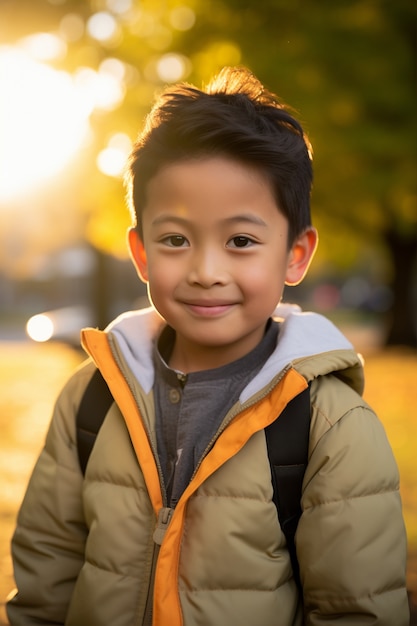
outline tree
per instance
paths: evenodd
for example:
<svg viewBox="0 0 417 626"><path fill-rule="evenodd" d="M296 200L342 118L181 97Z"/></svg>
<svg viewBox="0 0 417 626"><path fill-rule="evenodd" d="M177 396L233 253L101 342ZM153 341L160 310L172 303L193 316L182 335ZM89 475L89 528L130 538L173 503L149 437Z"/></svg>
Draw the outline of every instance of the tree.
<svg viewBox="0 0 417 626"><path fill-rule="evenodd" d="M335 1L248 0L146 0L127 2L69 0L57 3L20 0L18 14L20 31L44 24L51 30L63 27L62 19L71 15L84 25L83 33L68 39L68 56L55 64L72 71L84 65L96 70L109 58L123 62L125 96L119 107L106 111L95 111L92 115L93 141L78 169L79 204L89 217L88 235L95 244L107 250L120 250L124 245L124 232L128 222L120 180L110 178L97 170L94 158L113 134L122 131L134 139L157 90L165 83L178 78L174 70L180 67L184 78L199 85L224 65L244 64L249 66L264 83L298 111L312 140L315 153L315 184L313 196L313 212L322 236L315 271L334 266L338 272L371 272L374 279L390 285L394 296L387 318L386 342L417 346L416 295L417 216L415 178L416 166L416 5L410 0L343 0ZM94 37L86 27L99 12L105 12L116 24L114 35L105 38ZM30 16L22 24L21 15ZM10 12L14 3L7 3Z"/></svg>
<svg viewBox="0 0 417 626"><path fill-rule="evenodd" d="M379 258L379 263L371 263L379 274L378 279L389 284L393 293L392 305L387 315L386 341L390 344L417 345L417 296L416 291L417 231L416 182L416 8L414 3L404 0L394 3L373 0L306 2L229 0L210 4L196 28L188 33L188 46L198 45L197 60L201 58L201 47L213 49L213 32L227 34L228 40L236 42L241 50L241 60L250 67L275 91L300 111L315 147L315 165L316 179L313 197L313 210L322 233L321 266L331 264L343 269L365 271L370 257Z"/></svg>

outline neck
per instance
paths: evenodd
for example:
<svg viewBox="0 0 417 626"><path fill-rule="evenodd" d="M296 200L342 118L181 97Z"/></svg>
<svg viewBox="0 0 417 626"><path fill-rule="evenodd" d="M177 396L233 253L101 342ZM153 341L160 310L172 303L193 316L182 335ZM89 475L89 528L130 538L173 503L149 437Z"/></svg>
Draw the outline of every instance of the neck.
<svg viewBox="0 0 417 626"><path fill-rule="evenodd" d="M173 349L168 363L171 368L187 374L193 372L213 369L224 366L245 356L255 348L259 344L263 337L263 333L258 337L251 336L247 342L242 343L241 341L225 346L198 346L191 344L183 339L176 337Z"/></svg>

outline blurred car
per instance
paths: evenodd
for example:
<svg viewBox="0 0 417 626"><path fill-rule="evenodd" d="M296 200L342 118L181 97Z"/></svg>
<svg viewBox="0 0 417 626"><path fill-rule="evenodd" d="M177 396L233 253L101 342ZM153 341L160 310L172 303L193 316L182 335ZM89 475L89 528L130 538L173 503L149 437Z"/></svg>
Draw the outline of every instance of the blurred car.
<svg viewBox="0 0 417 626"><path fill-rule="evenodd" d="M26 333L31 340L38 342L44 342L52 340L61 341L68 343L75 346L79 346L80 342L80 330L85 327L93 325L93 317L89 308L84 306L71 306L48 311L37 314L29 318L26 325Z"/></svg>
<svg viewBox="0 0 417 626"><path fill-rule="evenodd" d="M32 340L37 342L58 341L64 342L76 347L80 347L80 332L82 328L89 327L97 327L97 320L94 315L92 308L84 305L78 305L54 309L36 314L29 318L26 324L26 334ZM142 309L151 305L147 295L143 295L130 302L120 300L112 304L114 309L109 312L109 321L110 321L125 311L135 309ZM103 323L102 327L106 327L107 323Z"/></svg>

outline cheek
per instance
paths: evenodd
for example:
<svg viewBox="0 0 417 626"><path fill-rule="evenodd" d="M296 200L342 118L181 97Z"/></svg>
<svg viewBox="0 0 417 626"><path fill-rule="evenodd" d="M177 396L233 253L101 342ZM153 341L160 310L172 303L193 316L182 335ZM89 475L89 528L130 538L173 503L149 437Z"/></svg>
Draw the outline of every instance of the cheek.
<svg viewBox="0 0 417 626"><path fill-rule="evenodd" d="M166 287L163 283L162 285L158 280L154 280L152 276L149 281L147 287L148 292L148 296L154 307L159 312L162 317L165 317L166 311L166 303L168 292Z"/></svg>
<svg viewBox="0 0 417 626"><path fill-rule="evenodd" d="M286 271L286 259L275 254L274 257L269 259L267 263L251 264L248 265L242 279L245 284L245 288L248 293L263 293L266 298L271 291L271 297L283 288Z"/></svg>
<svg viewBox="0 0 417 626"><path fill-rule="evenodd" d="M171 296L177 283L175 268L172 264L162 264L158 263L155 265L151 265L149 269L148 282L148 290L152 297L153 302L164 300L166 298Z"/></svg>

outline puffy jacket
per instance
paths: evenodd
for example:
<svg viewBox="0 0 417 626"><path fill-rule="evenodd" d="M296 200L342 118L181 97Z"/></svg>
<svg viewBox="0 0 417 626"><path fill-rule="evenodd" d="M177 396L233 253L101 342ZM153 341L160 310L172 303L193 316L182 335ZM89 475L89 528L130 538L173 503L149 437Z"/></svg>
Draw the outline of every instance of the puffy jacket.
<svg viewBox="0 0 417 626"><path fill-rule="evenodd" d="M364 376L361 361L342 334L324 317L291 311L282 324L277 348L228 414L174 510L168 509L161 484L154 429L152 343L162 322L151 309L119 317L105 332L91 329L83 331L83 345L92 358L68 382L59 397L44 448L35 467L19 515L12 544L18 594L7 605L11 625L64 624L75 626L248 626L351 625L407 626L408 608L405 586L406 541L401 509L397 467L380 421L361 397ZM312 413L308 465L304 480L301 503L303 511L295 537L304 595L304 615L292 576L289 556L272 499L272 485L264 431L290 400L311 383ZM83 479L79 468L75 439L75 416L80 399L96 365L101 370L117 403L111 407L99 433Z"/></svg>

